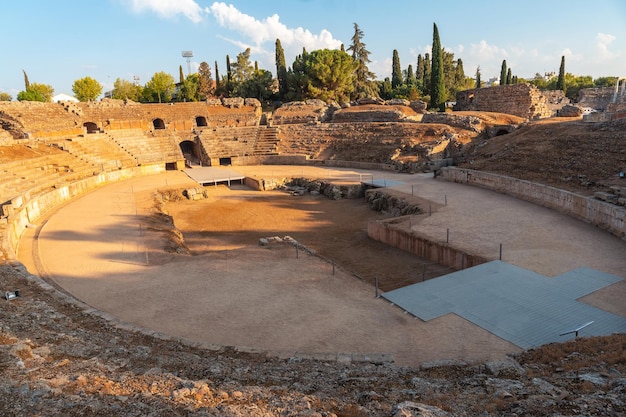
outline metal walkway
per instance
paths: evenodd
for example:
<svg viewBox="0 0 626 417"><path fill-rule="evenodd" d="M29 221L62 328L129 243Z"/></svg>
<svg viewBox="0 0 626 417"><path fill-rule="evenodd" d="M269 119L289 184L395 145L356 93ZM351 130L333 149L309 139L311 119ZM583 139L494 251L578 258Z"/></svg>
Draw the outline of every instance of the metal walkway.
<svg viewBox="0 0 626 417"><path fill-rule="evenodd" d="M626 318L608 312L578 301L577 299L621 280L623 278L587 268L580 268L553 278L548 277L499 261L493 261L438 278L384 293L383 297L408 312L425 321L451 313L458 315L494 334L524 349L552 342L562 342L568 338L562 334L585 324L593 322L579 332L583 336L595 336L626 332Z"/></svg>
<svg viewBox="0 0 626 417"><path fill-rule="evenodd" d="M202 167L198 168L186 169L183 171L192 179L202 185L215 185L219 183L227 183L229 187L232 181L240 181L242 184L245 176L238 172L227 168L209 167Z"/></svg>

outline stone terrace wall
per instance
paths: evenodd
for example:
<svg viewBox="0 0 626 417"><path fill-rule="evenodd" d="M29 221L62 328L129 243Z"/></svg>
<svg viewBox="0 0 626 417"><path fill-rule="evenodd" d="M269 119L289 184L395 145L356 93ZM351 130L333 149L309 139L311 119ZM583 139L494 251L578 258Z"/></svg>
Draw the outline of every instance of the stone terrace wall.
<svg viewBox="0 0 626 417"><path fill-rule="evenodd" d="M515 84L474 89L457 92L456 99L455 111L484 111L505 113L529 119L537 119L551 117L554 113L548 108L545 96L535 86L528 84Z"/></svg>
<svg viewBox="0 0 626 417"><path fill-rule="evenodd" d="M134 129L153 130L155 119L160 119L164 122L166 130L191 130L197 126L196 117L205 118L208 127L228 127L255 126L259 124L262 112L258 100L243 100L221 104L210 102L154 104L142 104L107 99L96 102L76 103L0 102L0 126L5 130L9 128L17 132L17 136L36 138L51 138L76 135L84 133L83 123L93 123L101 130Z"/></svg>
<svg viewBox="0 0 626 417"><path fill-rule="evenodd" d="M586 197L570 192L541 184L496 174L479 171L449 167L441 168L441 178L454 182L477 186L492 190L534 203L541 206L549 208L594 225L626 240L626 208L603 202L590 197Z"/></svg>

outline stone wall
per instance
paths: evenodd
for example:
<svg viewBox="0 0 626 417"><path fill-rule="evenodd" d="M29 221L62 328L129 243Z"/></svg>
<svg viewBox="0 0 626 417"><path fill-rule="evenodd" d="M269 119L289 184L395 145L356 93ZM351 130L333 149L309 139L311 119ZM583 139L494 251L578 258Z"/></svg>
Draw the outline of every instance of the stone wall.
<svg viewBox="0 0 626 417"><path fill-rule="evenodd" d="M455 248L444 242L437 242L421 236L414 231L409 230L399 225L393 220L373 221L368 222L367 231L368 237L392 247L400 249L422 258L427 259L433 262L450 267L456 270L460 270L490 261L487 259L477 255L470 254Z"/></svg>
<svg viewBox="0 0 626 417"><path fill-rule="evenodd" d="M455 111L484 111L504 113L519 116L530 120L551 117L554 112L548 107L546 98L541 91L531 84L515 84L474 89L457 92L456 99Z"/></svg>
<svg viewBox="0 0 626 417"><path fill-rule="evenodd" d="M609 103L612 101L614 94L614 87L605 87L601 88L585 88L580 90L578 95L577 102L578 106L585 108L591 108L600 111L604 111Z"/></svg>
<svg viewBox="0 0 626 417"><path fill-rule="evenodd" d="M626 208L600 201L591 197L587 197L563 190L541 184L496 174L472 170L447 167L441 169L440 177L449 181L478 186L505 194L549 208L596 226L626 240Z"/></svg>
<svg viewBox="0 0 626 417"><path fill-rule="evenodd" d="M56 207L104 184L139 176L163 172L166 168L161 164L154 164L120 170L105 172L98 175L77 181L31 198L27 195L19 198L19 204L13 207L9 216L0 220L0 254L2 260L11 262L16 260L16 249L20 238L26 229L38 220L43 214Z"/></svg>

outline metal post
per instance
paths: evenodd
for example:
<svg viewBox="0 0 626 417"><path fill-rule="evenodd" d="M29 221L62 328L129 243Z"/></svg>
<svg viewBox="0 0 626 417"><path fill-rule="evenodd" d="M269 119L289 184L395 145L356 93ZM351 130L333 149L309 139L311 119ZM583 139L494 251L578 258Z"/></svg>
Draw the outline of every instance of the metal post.
<svg viewBox="0 0 626 417"><path fill-rule="evenodd" d="M502 243L500 243L499 254L499 260L502 260L502 251L503 247Z"/></svg>
<svg viewBox="0 0 626 417"><path fill-rule="evenodd" d="M449 229L448 227L447 232L446 243L449 243Z"/></svg>
<svg viewBox="0 0 626 417"><path fill-rule="evenodd" d="M377 275L375 278L375 297L378 298L379 298L379 279Z"/></svg>

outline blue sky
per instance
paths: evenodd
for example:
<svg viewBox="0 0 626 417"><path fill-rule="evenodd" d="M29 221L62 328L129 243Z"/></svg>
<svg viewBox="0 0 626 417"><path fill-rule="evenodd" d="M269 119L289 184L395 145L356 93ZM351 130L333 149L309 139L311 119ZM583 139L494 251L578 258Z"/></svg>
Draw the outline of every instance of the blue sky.
<svg viewBox="0 0 626 417"><path fill-rule="evenodd" d="M14 96L24 89L23 69L31 81L51 85L56 93L72 94L73 81L88 76L99 81L107 91L118 77L131 81L137 76L143 85L157 72L164 71L178 79L179 65L187 74L187 61L180 55L183 50L193 51L192 73L203 60L210 64L214 76L214 61L218 62L220 74L225 74L225 58L228 53L233 61L237 54L250 47L253 61L258 61L260 67L275 72L274 51L276 37L282 41L288 67L304 46L308 51L350 45L355 23L364 31L363 40L371 54L369 67L380 80L390 75L393 50L398 50L402 68L416 67L417 55L429 52L432 43L433 23L437 23L442 46L463 61L466 76L473 76L480 65L482 80L498 77L503 58L514 75L531 79L535 74L559 70L561 56L565 56L566 71L575 75L608 76L626 76L626 0L523 1L519 2L494 1L346 0L234 0L230 2L217 2L210 0L4 0L0 6L2 50L0 65L0 90Z"/></svg>

